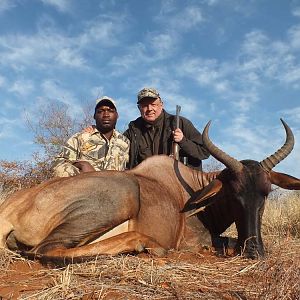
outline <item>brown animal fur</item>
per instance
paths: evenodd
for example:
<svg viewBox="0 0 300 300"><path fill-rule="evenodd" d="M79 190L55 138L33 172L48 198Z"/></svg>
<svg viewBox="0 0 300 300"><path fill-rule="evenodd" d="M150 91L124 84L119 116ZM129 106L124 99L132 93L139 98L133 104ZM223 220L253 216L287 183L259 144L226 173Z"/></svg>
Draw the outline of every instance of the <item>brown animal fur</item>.
<svg viewBox="0 0 300 300"><path fill-rule="evenodd" d="M66 178L55 178L33 188L20 191L15 193L0 206L1 240L1 247L16 245L20 249L30 249L31 252L54 256L87 256L99 254L112 254L136 251L142 251L146 248L157 254L164 254L164 249L179 248L182 242L188 243L185 236L187 229L185 215L180 212L189 196L180 183L174 173L173 159L163 156L157 156L149 159L133 170L124 172L110 171L84 173L77 176ZM182 175L191 187L195 189L202 188L202 183L208 184L205 174L190 169L180 163L180 170ZM117 236L88 245L93 241L111 229L129 219L128 232L119 232ZM8 246L6 243L9 237Z"/></svg>
<svg viewBox="0 0 300 300"><path fill-rule="evenodd" d="M209 241L210 235L196 216L187 219L185 214L181 212L190 196L174 173L174 159L164 156L156 156L148 159L132 170L121 172L114 171L90 172L67 178L55 178L33 188L20 191L8 198L0 207L0 246L13 249L30 250L28 253L52 257L88 257L100 254L115 254L127 252L138 252L146 250L158 255L163 255L166 249L177 249ZM189 186L195 191L203 189L197 200L197 205L208 198L219 199L213 196L223 185L215 178L219 173L204 173L189 168L179 163L180 174ZM274 179L279 186L281 181L288 187L289 176L271 171L270 180ZM99 241L97 239L114 228L122 228L113 236ZM293 178L293 188L299 188L299 180ZM127 221L129 226L116 227ZM227 181L227 172L221 179ZM226 206L226 199L221 199L222 203ZM230 219L226 221L230 225L234 220Z"/></svg>

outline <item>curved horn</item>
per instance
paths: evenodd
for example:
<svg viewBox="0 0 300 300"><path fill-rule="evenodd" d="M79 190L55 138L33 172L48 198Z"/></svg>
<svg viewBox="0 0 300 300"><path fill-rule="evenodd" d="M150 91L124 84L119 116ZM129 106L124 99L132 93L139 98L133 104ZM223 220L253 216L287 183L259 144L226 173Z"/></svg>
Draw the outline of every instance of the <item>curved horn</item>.
<svg viewBox="0 0 300 300"><path fill-rule="evenodd" d="M290 128L282 119L280 119L285 129L286 133L286 140L283 146L273 154L268 157L262 161L260 163L264 170L268 172L272 170L277 164L288 156L292 150L294 146L294 136L291 129Z"/></svg>
<svg viewBox="0 0 300 300"><path fill-rule="evenodd" d="M234 158L233 158L221 150L211 142L208 136L208 132L210 125L211 121L209 121L205 127L202 135L203 141L207 149L211 154L212 156L222 163L228 168L234 172L237 173L241 172L243 168L243 164L239 161Z"/></svg>

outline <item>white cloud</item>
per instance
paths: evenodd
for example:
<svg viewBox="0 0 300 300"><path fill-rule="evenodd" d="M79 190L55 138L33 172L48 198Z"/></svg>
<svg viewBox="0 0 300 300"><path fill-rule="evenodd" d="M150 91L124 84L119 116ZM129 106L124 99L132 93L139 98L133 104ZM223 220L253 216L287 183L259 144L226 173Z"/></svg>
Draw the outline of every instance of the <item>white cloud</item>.
<svg viewBox="0 0 300 300"><path fill-rule="evenodd" d="M102 86L95 86L90 89L91 91L91 97L96 100L98 98L104 95L105 94L104 91L104 87Z"/></svg>
<svg viewBox="0 0 300 300"><path fill-rule="evenodd" d="M244 98L240 98L242 99L238 99L233 102L233 106L241 112L246 112L250 110L253 106L255 101L252 100L254 99Z"/></svg>
<svg viewBox="0 0 300 300"><path fill-rule="evenodd" d="M42 82L41 86L43 90L43 94L49 99L59 100L60 101L68 105L74 105L74 101L76 104L75 96L69 91L63 88L62 88L60 84L54 80L49 79Z"/></svg>
<svg viewBox="0 0 300 300"><path fill-rule="evenodd" d="M220 93L223 93L227 92L230 88L230 84L228 80L224 79L224 80L220 82L216 82L215 87L216 91Z"/></svg>
<svg viewBox="0 0 300 300"><path fill-rule="evenodd" d="M300 67L298 66L294 67L293 67L287 70L286 71L286 72L281 75L281 78L284 82L292 85L292 87L297 89L300 88Z"/></svg>
<svg viewBox="0 0 300 300"><path fill-rule="evenodd" d="M5 66L21 71L31 67L44 69L51 65L53 68L53 61L57 61L56 68L62 67L77 68L85 68L86 62L85 53L88 51L95 52L98 56L104 47L110 47L117 46L121 41L118 37L122 29L121 21L106 20L105 22L99 20L88 22L82 31L75 36L71 36L66 32L62 33L53 29L40 29L37 33L32 35L18 34L10 34L0 36L0 63Z"/></svg>
<svg viewBox="0 0 300 300"><path fill-rule="evenodd" d="M164 30L169 31L174 31L178 33L187 31L193 28L198 28L199 24L205 21L202 11L200 7L195 5L187 6L183 9L178 12L177 13L175 9L171 2L166 10L166 6L162 6L160 13L156 18L157 21L162 24L166 24Z"/></svg>
<svg viewBox="0 0 300 300"><path fill-rule="evenodd" d="M59 101L65 104L69 107L70 114L73 116L77 116L82 113L82 111L81 107L78 103L78 99L77 98L73 93L73 92L67 89L66 89L56 81L53 79L47 79L49 80L44 80L41 85L43 97L40 97L41 102L48 101Z"/></svg>
<svg viewBox="0 0 300 300"><path fill-rule="evenodd" d="M177 49L176 48L177 39L175 35L167 34L151 34L147 39L147 43L154 53L153 57L152 55L153 60L157 60L162 59L169 57L175 53L173 52Z"/></svg>
<svg viewBox="0 0 300 300"><path fill-rule="evenodd" d="M204 86L207 85L212 85L221 79L223 75L221 74L217 60L213 59L191 58L186 58L178 65L177 69L178 73L181 73L189 77L193 78L200 84Z"/></svg>
<svg viewBox="0 0 300 300"><path fill-rule="evenodd" d="M124 55L117 56L113 56L109 63L110 65L114 67L114 69L112 72L113 75L119 75L132 70L136 70L136 66L140 66L142 64L144 65L149 63L152 59L146 55L146 47L145 45L141 43L137 43L137 44L130 46L127 50Z"/></svg>
<svg viewBox="0 0 300 300"><path fill-rule="evenodd" d="M6 82L6 78L0 75L0 88L5 86Z"/></svg>
<svg viewBox="0 0 300 300"><path fill-rule="evenodd" d="M299 107L295 107L291 109L286 109L281 111L281 113L289 117L290 117L291 120L300 120L300 105Z"/></svg>
<svg viewBox="0 0 300 300"><path fill-rule="evenodd" d="M212 6L216 5L220 3L220 0L204 0L205 3L207 3L207 5Z"/></svg>
<svg viewBox="0 0 300 300"><path fill-rule="evenodd" d="M101 10L105 11L112 8L115 9L116 5L117 7L119 3L119 0L106 0L104 1L98 1L98 5Z"/></svg>
<svg viewBox="0 0 300 300"><path fill-rule="evenodd" d="M42 2L43 3L47 5L53 6L58 10L62 12L66 12L70 10L72 4L71 0L41 0Z"/></svg>
<svg viewBox="0 0 300 300"><path fill-rule="evenodd" d="M16 121L15 119L11 118L4 117L0 117L0 123L1 127L4 125L10 124L14 124Z"/></svg>
<svg viewBox="0 0 300 300"><path fill-rule="evenodd" d="M300 63L294 53L294 50L300 48L300 26L295 26L288 31L287 42L283 41L273 41L260 31L253 31L245 36L245 40L241 48L240 63L239 67L241 72L245 73L250 72L258 84L264 77L267 78L288 84L295 88L300 88Z"/></svg>
<svg viewBox="0 0 300 300"><path fill-rule="evenodd" d="M16 5L14 0L0 0L0 14L5 11L6 11L15 7Z"/></svg>
<svg viewBox="0 0 300 300"><path fill-rule="evenodd" d="M42 33L38 33L40 34L30 36L24 35L9 35L0 37L0 46L3 49L0 53L0 61L3 65L7 65L15 69L19 70L26 67L32 67L32 65L36 66L43 67L47 64L53 64L53 56L55 56L59 49L63 48L71 42L67 38L55 33L50 34Z"/></svg>
<svg viewBox="0 0 300 300"><path fill-rule="evenodd" d="M162 1L160 10L159 14L162 15L168 14L172 12L176 9L176 4L174 0L166 0Z"/></svg>
<svg viewBox="0 0 300 300"><path fill-rule="evenodd" d="M290 45L297 50L299 50L300 46L300 25L298 25L291 27L288 31L288 36Z"/></svg>
<svg viewBox="0 0 300 300"><path fill-rule="evenodd" d="M231 124L227 126L222 131L222 137L221 148L229 154L240 160L245 159L251 159L260 161L269 155L273 151L278 149L272 149L271 141L273 144L277 139L276 133L274 132L274 128L268 127L265 124L262 128L256 124L253 127L253 123L247 115L243 113L237 116L236 116L231 119ZM272 135L268 134L272 131ZM280 139L281 135L277 137ZM251 127L249 123L249 122L251 122ZM272 136L272 139L269 137ZM247 149L247 152L244 150Z"/></svg>
<svg viewBox="0 0 300 300"><path fill-rule="evenodd" d="M83 47L90 46L96 50L99 46L99 50L105 47L110 47L119 45L121 42L120 35L126 28L126 16L118 15L119 16L109 15L100 15L97 19L87 22L84 33L79 34L77 38L75 38L76 44L83 48Z"/></svg>
<svg viewBox="0 0 300 300"><path fill-rule="evenodd" d="M155 68L157 63L166 59L172 57L177 50L177 35L172 33L163 33L151 32L146 35L144 43L138 42L130 46L123 52L126 53L118 56L113 56L109 63L113 68L112 75L120 75L126 72L136 72L136 69L138 66L139 70L146 69L148 74L150 69Z"/></svg>
<svg viewBox="0 0 300 300"><path fill-rule="evenodd" d="M200 8L196 6L189 6L191 7L186 7L181 13L174 18L172 22L174 27L180 29L189 30L194 27L198 26L201 23L205 21L202 12Z"/></svg>
<svg viewBox="0 0 300 300"><path fill-rule="evenodd" d="M264 122L261 120L256 121L251 117L245 114L241 114L233 118L232 117L230 124L222 127L221 134L221 139L212 141L221 146L219 148L238 160L249 159L260 161L273 154L285 143L285 132L283 126L279 121L274 125L268 122ZM299 153L293 151L285 160L277 165L275 169L278 171L282 170L284 173L287 170L291 170L291 175L295 175L299 172L295 163L295 161L299 161ZM300 138L300 134L299 130L293 130L296 142ZM212 136L216 129L218 129L217 126L213 126L210 131Z"/></svg>
<svg viewBox="0 0 300 300"><path fill-rule="evenodd" d="M8 90L11 92L19 94L21 96L26 96L30 94L34 89L34 82L30 80L16 80L16 81L12 83Z"/></svg>
<svg viewBox="0 0 300 300"><path fill-rule="evenodd" d="M205 59L197 57L190 57L184 59L177 64L176 69L179 76L190 78L198 83L201 87L210 89L212 91L220 98L227 102L228 106L236 110L241 113L244 112L249 111L259 99L258 98L257 88L260 84L259 78L254 71L250 72L248 67L246 71L244 65L241 66L234 61L230 62L222 63L215 59Z"/></svg>
<svg viewBox="0 0 300 300"><path fill-rule="evenodd" d="M243 43L241 48L242 54L241 59L242 57L242 61L243 69L248 71L250 70L257 69L261 68L264 64L265 60L264 61L264 56L266 52L266 47L270 42L267 36L265 35L260 31L253 31L247 34L246 33L245 39Z"/></svg>
<svg viewBox="0 0 300 300"><path fill-rule="evenodd" d="M292 15L297 16L295 17L300 17L300 7L295 7L292 11Z"/></svg>
<svg viewBox="0 0 300 300"><path fill-rule="evenodd" d="M123 132L124 131L128 128L128 122L129 120L133 120L137 118L139 114L135 99L129 99L121 97L116 99L115 98L119 115L119 116L117 124L117 128Z"/></svg>
<svg viewBox="0 0 300 300"><path fill-rule="evenodd" d="M191 120L197 120L197 122L201 123L200 119L201 120L207 120L207 116L205 112L206 106L206 104L204 107L204 102L199 102L198 99L194 99L190 97L185 96L182 92L176 92L176 90L173 91L169 89L166 89L163 94L164 96L163 100L165 99L164 104L165 102L165 107L168 112L175 114L176 112L176 105L180 105L181 106L181 110L180 115L181 115L190 119ZM199 127L199 131L201 131L200 129Z"/></svg>
<svg viewBox="0 0 300 300"><path fill-rule="evenodd" d="M15 125L20 123L19 120L13 119L15 118L1 117L0 115L0 140L4 140L14 135L14 131L16 127Z"/></svg>
<svg viewBox="0 0 300 300"><path fill-rule="evenodd" d="M245 140L250 142L250 143L254 141L256 139L255 135L253 131L247 127L247 124L249 120L249 118L248 116L244 114L240 114L233 119L231 120L232 124L230 127L230 129L227 129L229 134L235 137L237 137Z"/></svg>
<svg viewBox="0 0 300 300"><path fill-rule="evenodd" d="M85 59L80 55L77 50L72 49L68 48L65 48L60 50L55 59L58 63L64 66L74 67L81 68L86 68L87 64Z"/></svg>

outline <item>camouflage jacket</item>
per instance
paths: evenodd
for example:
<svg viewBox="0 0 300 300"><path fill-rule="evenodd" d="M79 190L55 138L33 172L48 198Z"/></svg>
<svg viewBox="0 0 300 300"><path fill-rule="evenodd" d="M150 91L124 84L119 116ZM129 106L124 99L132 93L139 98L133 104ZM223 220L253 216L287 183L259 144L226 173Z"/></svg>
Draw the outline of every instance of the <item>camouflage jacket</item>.
<svg viewBox="0 0 300 300"><path fill-rule="evenodd" d="M115 130L110 140L109 140L94 127L93 132L79 132L72 136L67 142L59 156L56 158L53 164L53 170L55 175L61 177L77 175L80 171L71 163L78 160L87 161L98 171L103 170L124 170L129 158L129 140L122 134Z"/></svg>

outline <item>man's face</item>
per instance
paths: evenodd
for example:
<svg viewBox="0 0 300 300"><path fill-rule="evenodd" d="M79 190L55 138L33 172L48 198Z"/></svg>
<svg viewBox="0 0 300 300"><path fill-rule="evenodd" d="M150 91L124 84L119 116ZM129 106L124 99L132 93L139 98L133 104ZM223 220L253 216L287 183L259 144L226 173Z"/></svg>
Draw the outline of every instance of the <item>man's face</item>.
<svg viewBox="0 0 300 300"><path fill-rule="evenodd" d="M151 98L143 98L138 105L139 111L140 109L141 117L147 122L152 123L159 117L162 112L163 108L163 103L160 98L155 98L157 99Z"/></svg>
<svg viewBox="0 0 300 300"><path fill-rule="evenodd" d="M118 118L118 114L116 110L113 105L104 104L104 105L99 106L95 111L94 118L96 122L96 126L99 131L103 133L106 133L114 129Z"/></svg>

